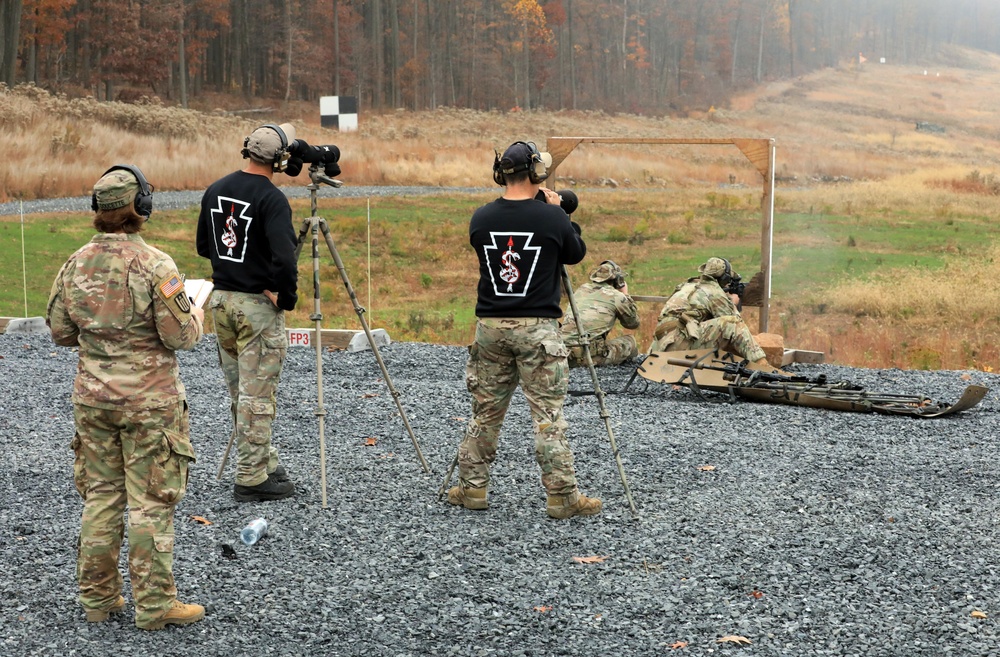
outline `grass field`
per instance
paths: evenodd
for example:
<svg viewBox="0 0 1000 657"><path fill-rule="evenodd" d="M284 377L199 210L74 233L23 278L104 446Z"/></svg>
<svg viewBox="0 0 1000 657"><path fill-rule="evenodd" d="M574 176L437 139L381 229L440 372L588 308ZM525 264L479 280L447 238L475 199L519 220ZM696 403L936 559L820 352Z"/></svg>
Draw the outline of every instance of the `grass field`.
<svg viewBox="0 0 1000 657"><path fill-rule="evenodd" d="M996 247L1000 226L979 215L953 215L946 220L896 213L875 223L854 217L778 212L775 222L773 293L770 330L785 335L789 346L825 351L831 361L860 365L938 368L996 368L1000 294L991 283L1000 276ZM371 326L386 328L394 339L459 344L472 339L476 259L467 242L467 226L472 210L492 196L459 194L411 198L377 198L367 199L324 199L319 213L326 218L347 272ZM613 259L627 270L633 295L666 295L711 254L726 255L747 278L760 267L759 218L755 208L713 207L703 197L697 213L669 211L678 201L676 193L635 191L598 195L596 207L589 206L584 192L576 218L583 226L590 253L582 265L570 268L575 285L584 282L587 272L603 259ZM50 284L61 263L93 234L89 216L29 216L23 225L28 277L27 315L43 315ZM144 234L147 241L173 255L181 271L192 279L210 276L209 262L196 256L193 243L197 211L157 212ZM0 218L0 315L23 316L21 224L17 217ZM324 241L320 240L321 302L326 328L359 328L359 323ZM308 235L300 260L300 303L289 319L289 326L312 326L311 244ZM649 342L660 304L642 303L641 344ZM296 218L309 215L306 202L293 202ZM974 302L956 293L967 286L975 289ZM970 261L977 263L974 271L960 273ZM699 206L694 196L680 206ZM755 310L749 309L748 318L756 328Z"/></svg>
<svg viewBox="0 0 1000 657"><path fill-rule="evenodd" d="M154 105L134 106L63 98L38 89L0 90L0 134L9 148L0 164L0 200L85 194L110 162L136 162L158 189L199 189L241 165L238 152L243 136L260 121L291 121L310 144L338 143L346 183L483 187L488 183L493 151L515 140L574 135L613 137L772 137L778 154L770 331L784 335L788 346L824 351L830 361L856 366L1000 369L1000 259L997 222L1000 207L1000 57L967 52L965 67L844 66L762 86L722 107L682 116L644 117L586 112L475 112L453 108L363 116L359 132L338 134L320 127L316 108L304 103L284 105L273 115L254 119ZM732 147L581 144L559 168L552 187L574 186L582 202L576 215L589 246L588 260L570 271L577 286L600 260L613 259L627 269L632 294L666 295L710 255L727 256L748 279L760 266L760 177ZM473 333L475 258L466 241L467 221L473 209L494 196L457 194L415 198L379 198L365 199L324 199L320 204L371 326L388 328L394 339L463 344ZM65 258L92 235L89 216L32 216L22 226L17 217L0 217L0 315L25 315L21 248L27 261L27 315L42 315L51 279ZM194 254L195 212L156 212L145 237L171 254L189 277L207 276L207 263ZM322 241L322 305L328 327L356 328L359 323ZM289 324L309 326L312 276L308 248L300 260L302 299ZM643 304L640 342L648 344L659 307ZM915 131L916 121L943 126L944 134ZM309 215L306 202L295 202L296 217ZM305 184L279 175L278 184ZM38 144L48 145L48 157L39 157ZM208 109L220 99L201 99ZM755 328L755 310L746 312Z"/></svg>

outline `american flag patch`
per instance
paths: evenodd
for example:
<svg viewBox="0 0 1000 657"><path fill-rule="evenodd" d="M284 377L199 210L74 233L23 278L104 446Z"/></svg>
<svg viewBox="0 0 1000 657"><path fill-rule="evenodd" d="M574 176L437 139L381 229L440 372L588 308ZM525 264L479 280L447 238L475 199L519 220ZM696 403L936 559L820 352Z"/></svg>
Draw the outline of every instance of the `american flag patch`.
<svg viewBox="0 0 1000 657"><path fill-rule="evenodd" d="M160 286L160 290L165 298L170 298L180 290L183 288L183 282L176 276L172 276L171 278L163 282Z"/></svg>

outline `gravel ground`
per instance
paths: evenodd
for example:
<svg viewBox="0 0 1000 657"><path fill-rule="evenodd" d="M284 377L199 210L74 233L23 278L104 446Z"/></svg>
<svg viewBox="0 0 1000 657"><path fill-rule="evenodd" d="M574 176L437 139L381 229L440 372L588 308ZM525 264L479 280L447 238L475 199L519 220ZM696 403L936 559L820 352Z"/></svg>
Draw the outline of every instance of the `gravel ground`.
<svg viewBox="0 0 1000 657"><path fill-rule="evenodd" d="M0 446L0 655L448 655L476 657L490 655L986 655L998 653L1000 562L997 522L999 376L977 372L908 372L797 364L798 372L852 380L874 391L920 393L951 403L969 382L992 388L979 407L947 419L925 420L696 399L687 391L653 384L606 397L608 409L640 516L631 518L594 397L571 397L565 410L582 489L604 500L605 512L597 517L550 521L532 452L530 416L521 393L516 394L501 440L488 511L471 512L437 501L436 494L470 411L463 375L465 349L397 342L381 352L433 473L423 473L372 353L324 353L328 509L321 506L315 353L291 349L280 390L275 437L299 493L294 499L256 504L233 502L231 465L221 482L214 477L228 431L228 403L211 336L180 359L192 414L192 438L199 457L176 517L175 573L181 598L208 607L204 622L151 634L134 628L130 591L126 611L105 624L86 624L75 598L75 548L81 504L71 481L71 388L77 355L42 336L0 335ZM258 514L270 521L270 534L251 548L239 543L238 530ZM620 391L631 370L625 367L600 370L604 390ZM570 388L587 389L589 373L574 369ZM746 637L748 645L717 641L728 636ZM574 557L602 557L582 564Z"/></svg>
<svg viewBox="0 0 1000 657"><path fill-rule="evenodd" d="M429 187L395 186L361 186L353 187L348 184L340 188L321 186L317 193L318 199L336 197L359 197L408 196L447 193L480 193L497 190L497 188ZM0 203L0 216L7 215L46 213L67 212L82 212L89 213L91 209L91 196L31 200L22 202L18 201ZM194 191L154 191L154 211L180 209L200 205L204 190ZM302 186L285 186L281 188L287 197L297 199L310 198L310 191L306 188L308 177L302 176Z"/></svg>

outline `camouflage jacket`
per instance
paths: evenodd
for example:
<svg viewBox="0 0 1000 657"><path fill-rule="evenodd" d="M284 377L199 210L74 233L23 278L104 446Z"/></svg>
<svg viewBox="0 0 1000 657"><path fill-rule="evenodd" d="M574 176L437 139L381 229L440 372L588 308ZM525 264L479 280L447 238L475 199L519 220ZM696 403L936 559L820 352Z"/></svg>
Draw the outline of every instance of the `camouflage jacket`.
<svg viewBox="0 0 1000 657"><path fill-rule="evenodd" d="M715 278L707 276L700 276L689 279L675 288L673 295L667 301L659 316L655 336L659 339L674 331L693 340L698 340L700 336L699 323L721 316L732 315L738 316L739 312L729 295L724 291Z"/></svg>
<svg viewBox="0 0 1000 657"><path fill-rule="evenodd" d="M192 315L181 277L170 256L146 244L138 234L99 234L70 257L57 274L49 297L46 320L56 343L63 346L79 346L79 360L72 398L74 403L101 408L115 409L124 406L134 409L159 408L185 398L185 389L180 379L175 350L192 348L202 337L202 326Z"/></svg>
<svg viewBox="0 0 1000 657"><path fill-rule="evenodd" d="M576 305L584 331L590 334L590 340L605 337L613 328L616 321L620 321L623 327L634 330L639 327L638 311L635 302L627 295L618 290L612 284L588 282L582 285L574 294ZM565 344L570 347L579 345L579 334L572 309L568 309L562 322L560 332Z"/></svg>

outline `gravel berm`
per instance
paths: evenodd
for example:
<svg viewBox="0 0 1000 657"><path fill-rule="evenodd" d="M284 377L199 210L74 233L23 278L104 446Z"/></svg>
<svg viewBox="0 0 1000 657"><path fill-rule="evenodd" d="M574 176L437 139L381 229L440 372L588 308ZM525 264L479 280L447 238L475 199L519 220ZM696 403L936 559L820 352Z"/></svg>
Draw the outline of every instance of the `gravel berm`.
<svg viewBox="0 0 1000 657"><path fill-rule="evenodd" d="M43 336L0 335L0 446L0 655L175 655L179 656L420 655L785 655L918 656L997 654L1000 580L998 419L1000 376L983 372L871 370L824 365L794 365L798 372L854 381L873 391L913 393L952 403L970 382L992 388L980 406L949 418L930 420L695 398L690 391L638 381L624 394L629 367L599 370L611 421L640 516L632 519L594 396L571 396L565 410L581 488L605 501L603 515L560 521L547 519L525 398L516 393L501 439L487 512L467 511L437 500L437 491L457 447L471 404L464 383L465 348L396 342L380 350L433 473L424 474L372 352L324 352L328 509L321 505L315 352L292 348L281 381L275 438L298 492L294 499L254 504L233 502L231 463L221 482L215 476L229 430L228 399L211 336L181 357L198 459L192 467L188 492L176 512L175 576L181 599L206 605L204 622L150 633L134 628L130 590L125 612L102 624L87 624L76 600L75 560L81 503L71 480L71 388L78 355ZM257 515L269 520L270 534L251 547L239 543L239 530ZM573 370L571 389L590 388L589 372Z"/></svg>

